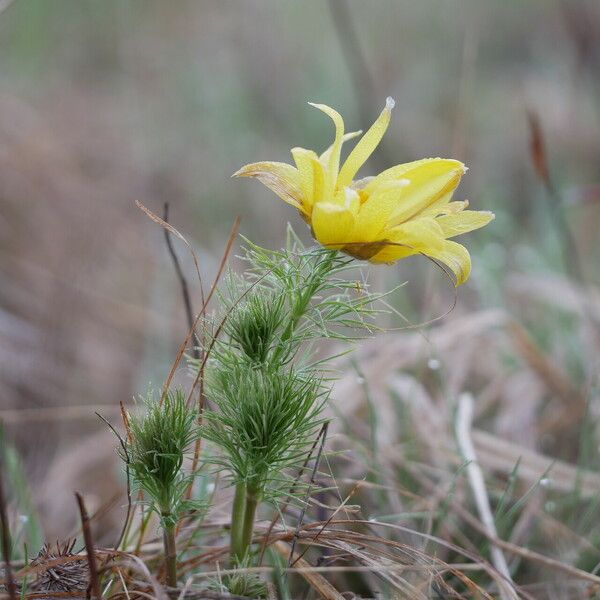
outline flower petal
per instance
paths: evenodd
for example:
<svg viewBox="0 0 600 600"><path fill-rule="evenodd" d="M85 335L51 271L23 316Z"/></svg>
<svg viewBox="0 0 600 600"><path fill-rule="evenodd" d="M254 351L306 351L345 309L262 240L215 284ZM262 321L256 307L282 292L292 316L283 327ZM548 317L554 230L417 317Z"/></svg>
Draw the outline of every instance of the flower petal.
<svg viewBox="0 0 600 600"><path fill-rule="evenodd" d="M389 96L386 101L386 106L371 127L359 141L349 155L341 169L338 177L337 184L339 188L349 186L358 171L379 144L389 125L392 110L395 104L394 100Z"/></svg>
<svg viewBox="0 0 600 600"><path fill-rule="evenodd" d="M432 206L424 210L421 214L422 217L430 216L437 217L444 215L452 215L462 211L470 205L468 200L448 202L450 197L451 197L453 192L448 195L448 199L443 198L438 201Z"/></svg>
<svg viewBox="0 0 600 600"><path fill-rule="evenodd" d="M436 220L441 227L446 238L452 237L466 233L482 227L487 224L496 217L492 212L486 211L477 211L465 210L463 211L438 217Z"/></svg>
<svg viewBox="0 0 600 600"><path fill-rule="evenodd" d="M379 252L369 259L369 262L377 264L385 263L390 264L418 253L415 249L408 248L398 243L388 242Z"/></svg>
<svg viewBox="0 0 600 600"><path fill-rule="evenodd" d="M449 267L456 279L455 284L456 287L463 284L468 278L471 270L471 261L469 253L465 247L453 241L446 240L442 249L440 250L432 248L422 252L434 260L437 260Z"/></svg>
<svg viewBox="0 0 600 600"><path fill-rule="evenodd" d="M408 177L421 175L430 176L439 175L449 171L461 170L461 174L465 172L466 168L462 162L452 159L432 158L428 158L397 165L383 171L372 180L369 185L367 191L371 192L375 188L384 181L388 181Z"/></svg>
<svg viewBox="0 0 600 600"><path fill-rule="evenodd" d="M304 200L304 205L309 213L314 201L314 181L315 183L314 163L318 163L318 157L314 151L298 147L294 147L291 152L299 174L299 181Z"/></svg>
<svg viewBox="0 0 600 600"><path fill-rule="evenodd" d="M274 192L282 199L302 212L305 212L300 176L297 169L285 163L265 161L246 165L236 172L232 177L252 177L257 179Z"/></svg>
<svg viewBox="0 0 600 600"><path fill-rule="evenodd" d="M464 165L458 161L437 159L420 165L403 173L402 178L408 180L409 184L402 190L396 209L390 216L389 225L391 227L418 216L423 216L424 211L430 208L447 205L464 172ZM377 186L372 182L366 186L365 191L375 190L383 184L381 180Z"/></svg>
<svg viewBox="0 0 600 600"><path fill-rule="evenodd" d="M327 162L326 195L325 199L332 197L339 169L341 149L344 133L344 123L340 114L329 106L322 104L308 103L310 105L320 110L330 117L334 123L336 131L334 142L332 145L331 150L327 158Z"/></svg>
<svg viewBox="0 0 600 600"><path fill-rule="evenodd" d="M402 224L384 233L387 244L375 255L369 261L375 263L391 263L418 253L427 254L429 250L440 252L443 251L445 242L441 229L434 219L419 219Z"/></svg>
<svg viewBox="0 0 600 600"><path fill-rule="evenodd" d="M334 146L332 143L319 157L319 158L323 164L328 164L329 159ZM363 130L356 131L347 133L342 136L342 144L361 135Z"/></svg>
<svg viewBox="0 0 600 600"><path fill-rule="evenodd" d="M331 249L339 249L348 241L353 229L355 220L353 212L350 208L346 208L333 203L319 202L314 205L312 213L311 223L313 234L316 240L324 246Z"/></svg>
<svg viewBox="0 0 600 600"><path fill-rule="evenodd" d="M409 221L393 228L385 232L385 239L412 249L418 252L424 252L429 249L442 250L445 242L443 232L436 219L430 218L423 218Z"/></svg>
<svg viewBox="0 0 600 600"><path fill-rule="evenodd" d="M402 188L409 182L406 180L399 180L383 184L378 188L377 192L368 197L360 207L358 217L355 226L355 236L357 241L364 242L377 240L378 236L385 228L390 216L396 208L398 204L398 200L402 192Z"/></svg>

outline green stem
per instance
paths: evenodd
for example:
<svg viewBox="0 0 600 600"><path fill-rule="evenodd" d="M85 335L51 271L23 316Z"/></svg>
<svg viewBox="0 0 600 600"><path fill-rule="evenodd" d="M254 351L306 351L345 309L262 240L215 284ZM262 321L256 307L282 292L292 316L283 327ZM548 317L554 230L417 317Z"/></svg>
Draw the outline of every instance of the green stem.
<svg viewBox="0 0 600 600"><path fill-rule="evenodd" d="M165 559L166 577L166 582L169 587L173 588L177 588L177 557L175 537L175 526L163 524L163 538ZM163 518L169 518L170 514L163 514Z"/></svg>
<svg viewBox="0 0 600 600"><path fill-rule="evenodd" d="M311 274L311 278L306 284L303 290L292 303L293 309L290 319L280 338L280 343L273 354L272 360L275 364L279 359L285 347L285 343L292 337L296 327L301 319L306 313L313 297L334 266L334 259L337 253L329 251L323 255L321 261L315 265Z"/></svg>
<svg viewBox="0 0 600 600"><path fill-rule="evenodd" d="M246 485L241 482L236 485L232 511L231 526L231 538L230 549L232 561L237 562L242 561L246 552L246 546L244 546L244 523L246 507Z"/></svg>
<svg viewBox="0 0 600 600"><path fill-rule="evenodd" d="M258 491L249 487L246 492L246 501L243 528L243 536L242 538L244 551L246 553L252 542L255 516L259 498Z"/></svg>

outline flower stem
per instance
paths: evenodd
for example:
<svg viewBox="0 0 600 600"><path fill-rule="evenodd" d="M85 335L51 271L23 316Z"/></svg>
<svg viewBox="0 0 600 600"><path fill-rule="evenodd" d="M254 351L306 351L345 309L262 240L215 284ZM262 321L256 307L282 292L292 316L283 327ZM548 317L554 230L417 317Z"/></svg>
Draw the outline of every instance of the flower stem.
<svg viewBox="0 0 600 600"><path fill-rule="evenodd" d="M246 552L246 546L244 546L244 523L246 507L246 485L242 482L236 484L232 511L231 526L231 541L230 545L231 557L234 562L239 562L243 560Z"/></svg>
<svg viewBox="0 0 600 600"><path fill-rule="evenodd" d="M244 517L242 541L243 543L244 551L247 552L252 542L254 523L259 497L258 491L252 488L248 488L246 492L245 505L245 513Z"/></svg>
<svg viewBox="0 0 600 600"><path fill-rule="evenodd" d="M175 526L164 524L163 527L163 538L165 559L166 575L166 582L169 587L176 588L177 586L177 557L175 537ZM163 517L168 516L163 513Z"/></svg>

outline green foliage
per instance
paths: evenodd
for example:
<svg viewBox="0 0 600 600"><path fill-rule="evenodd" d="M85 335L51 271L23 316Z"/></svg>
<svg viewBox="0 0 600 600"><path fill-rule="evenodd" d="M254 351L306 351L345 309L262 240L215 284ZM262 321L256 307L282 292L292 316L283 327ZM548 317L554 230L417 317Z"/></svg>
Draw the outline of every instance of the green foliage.
<svg viewBox="0 0 600 600"><path fill-rule="evenodd" d="M338 252L319 248L305 249L290 229L287 248L277 252L265 250L248 241L244 258L249 266L244 277L229 274L220 296L223 312L214 330L222 335L210 343L211 353L204 372L205 393L216 409L204 413L201 434L218 448L219 452L207 460L229 474L236 486L231 525L231 563L240 566L251 560L250 550L257 507L260 501L267 500L275 504L284 495L299 495L307 490L301 482L292 484L300 466L306 461L320 426L324 423L322 410L329 394L326 378L327 362L331 357L323 356L316 343L324 338L349 341L356 338L358 330L369 330L377 313L372 304L378 299L347 274L354 261Z"/></svg>
<svg viewBox="0 0 600 600"><path fill-rule="evenodd" d="M276 252L263 249L248 241L244 258L249 267L244 278L229 274L221 300L224 307L222 337L216 342L206 369L205 391L217 410L205 413L202 435L219 447L222 455L213 458L215 464L229 471L236 483L242 483L256 494L274 499L285 484L290 482L285 473L302 463L322 421L320 414L328 394L324 381L327 358L316 359L315 342L324 338L350 340L355 338L357 330L370 330L376 310L371 306L378 298L366 291L362 286L344 276L354 261L338 252L319 248L305 249L290 229L287 248Z"/></svg>
<svg viewBox="0 0 600 600"><path fill-rule="evenodd" d="M264 582L255 574L243 571L243 569L251 565L248 562L238 565L236 572L227 574L221 577L220 580L214 581L211 586L215 591L221 594L230 594L237 597L260 599L268 597L268 591Z"/></svg>
<svg viewBox="0 0 600 600"><path fill-rule="evenodd" d="M211 371L207 383L207 393L219 410L206 412L203 436L222 448L224 458L215 457L215 462L231 471L237 481L244 481L251 489L263 491L268 483L273 484L273 489L278 489L281 481L281 471L294 466L304 459L318 427L322 421L319 417L326 394L318 379L309 377L292 369L285 372L241 361L236 364L218 366Z"/></svg>
<svg viewBox="0 0 600 600"><path fill-rule="evenodd" d="M225 331L229 338L230 344L251 361L258 363L265 363L268 357L284 315L284 299L282 295L276 296L269 292L263 294L253 294L248 297L247 301L232 311L225 324Z"/></svg>
<svg viewBox="0 0 600 600"><path fill-rule="evenodd" d="M127 454L122 450L121 457L127 461L135 484L150 496L165 525L172 526L181 512L192 507L184 499L185 493L193 478L195 473L185 473L183 469L184 456L198 435L195 411L186 407L186 397L180 389L165 395L162 401L155 399L151 393L145 401L147 411L142 416L130 416L130 437L127 442Z"/></svg>

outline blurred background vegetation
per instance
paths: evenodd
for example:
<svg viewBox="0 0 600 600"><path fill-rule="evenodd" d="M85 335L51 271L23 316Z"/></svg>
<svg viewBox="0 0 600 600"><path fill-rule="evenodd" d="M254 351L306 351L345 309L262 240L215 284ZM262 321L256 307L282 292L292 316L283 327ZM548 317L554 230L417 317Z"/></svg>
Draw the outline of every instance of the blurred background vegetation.
<svg viewBox="0 0 600 600"><path fill-rule="evenodd" d="M159 214L168 200L171 221L195 245L207 283L214 276L234 218L241 215L241 232L260 245L276 248L284 242L287 220L308 240L305 227L297 215L259 184L229 178L244 163L264 159L288 161L291 146L321 149L330 143L332 127L307 101L327 103L342 112L349 130L369 127L390 94L396 101L391 128L363 174L422 157L447 156L463 160L469 167L456 199L469 198L474 208L495 211L496 222L467 240L475 264L472 279L458 293L457 308L435 328L495 311L518 322L520 334L502 334L496 362L489 361L489 342L462 362L466 376L458 386L451 360L473 342L473 332L458 335L451 346L432 342L414 358L426 367L403 365L403 347L392 334L378 343L388 374L445 364L454 392L488 390L480 416L482 427L514 443L592 470L599 466L596 435L600 253L597 229L600 216L600 5L592 0L477 1L240 0L15 0L0 15L0 410L8 440L22 458L46 538L64 537L76 523L72 489L86 491L91 510L108 503L121 507L122 477L114 459L112 436L92 414L98 406L104 415L151 384L160 385L186 329L179 287L159 228L134 206L137 199ZM441 272L422 258L370 272L375 287L409 282L393 298L394 307L416 324L435 318L452 306L453 291ZM200 302L191 260L182 245L179 252L192 284L194 304ZM546 378L560 371L562 393L545 380L539 361L547 360ZM123 516L116 508L104 517L109 530ZM538 427L543 415L560 423L547 431ZM540 176L545 159L551 178L550 191ZM490 381L504 390L494 397Z"/></svg>

